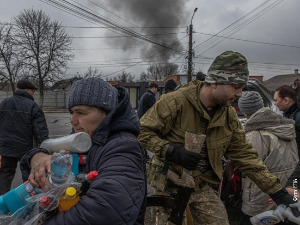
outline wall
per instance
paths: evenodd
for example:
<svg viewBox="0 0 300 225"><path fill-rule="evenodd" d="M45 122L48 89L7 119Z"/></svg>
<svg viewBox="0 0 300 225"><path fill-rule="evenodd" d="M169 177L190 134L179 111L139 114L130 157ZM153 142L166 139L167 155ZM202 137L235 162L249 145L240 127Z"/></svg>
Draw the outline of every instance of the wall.
<svg viewBox="0 0 300 225"><path fill-rule="evenodd" d="M67 108L67 104L69 92L69 90L61 91L49 91L51 90L44 92L44 105L43 109L51 108L54 109L65 109ZM12 96L12 91L4 92L6 91L0 91L0 101L1 101L6 98ZM36 92L34 96L34 100L38 105L39 103L39 98L40 100L39 92Z"/></svg>
<svg viewBox="0 0 300 225"><path fill-rule="evenodd" d="M50 91L52 90L45 91L44 96L44 104L43 109L67 109L68 98L69 94L69 89L65 89L67 90L62 90ZM138 106L138 88L136 87L127 87L126 90L128 91L131 103L133 108L137 108ZM0 90L0 102L6 98L12 96L12 91L4 91ZM33 97L34 97L34 101L38 104L39 104L39 100L40 98L38 90Z"/></svg>

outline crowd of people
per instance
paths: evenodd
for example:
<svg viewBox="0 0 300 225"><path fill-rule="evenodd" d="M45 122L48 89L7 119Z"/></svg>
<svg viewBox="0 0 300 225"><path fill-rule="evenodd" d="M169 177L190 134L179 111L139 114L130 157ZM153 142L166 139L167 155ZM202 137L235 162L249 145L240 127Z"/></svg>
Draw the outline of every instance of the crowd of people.
<svg viewBox="0 0 300 225"><path fill-rule="evenodd" d="M192 191L186 198L185 215L190 214L192 223L196 225L230 224L225 206L217 193L218 188L223 176L223 159L231 160L244 175L243 181L242 214L241 225L251 224L250 217L283 204L287 207L296 202L295 191L300 188L293 185L296 178L300 181L299 145L300 141L300 80L296 80L293 85L284 85L277 88L274 94L275 105L284 113L282 117L264 106L263 100L259 93L252 91L243 91L249 78L247 58L238 52L226 51L215 58L206 75L201 73L198 78L179 88L175 80L168 80L164 93L158 98L157 93L161 91L156 83L151 83L141 98L137 112L132 108L127 91L122 87L114 87L99 78L88 78L77 81L72 85L68 102L68 109L71 115L72 132L85 132L91 136L92 146L87 155L87 163L79 169L86 173L97 169L99 175L91 184L87 192L69 211L62 212L42 224L145 224L145 217L147 200L147 184L160 194L179 198L183 186L171 179L170 174L174 174L180 178L186 172L190 175L193 184ZM43 140L47 139L49 133L43 112L32 99L36 88L30 81L20 81L13 97L5 99L0 105L0 154L2 158L2 167L0 171L0 194L8 192L19 160L23 181L28 180L34 186L40 188L45 187L51 164L52 155L45 149L37 147ZM203 136L203 144L194 152L188 149L186 143L187 131ZM237 98L240 109L247 119L245 126L241 124L235 110L231 105ZM168 214L162 211L156 224L166 224L169 218ZM150 162L146 163L147 151L154 153Z"/></svg>

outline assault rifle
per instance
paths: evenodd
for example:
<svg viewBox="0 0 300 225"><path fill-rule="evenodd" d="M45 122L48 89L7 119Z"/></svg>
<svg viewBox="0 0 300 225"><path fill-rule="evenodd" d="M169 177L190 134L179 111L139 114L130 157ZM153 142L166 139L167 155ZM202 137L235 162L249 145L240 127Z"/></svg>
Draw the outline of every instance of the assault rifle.
<svg viewBox="0 0 300 225"><path fill-rule="evenodd" d="M181 178L175 173L170 170L165 171L167 174L167 178L179 186L177 194L175 198L175 203L173 207L172 211L168 219L171 223L178 225L182 225L183 217L184 212L187 206L189 199L191 195L194 191L195 185L195 181L191 175L191 171L184 169ZM201 150L206 136L202 134L199 134L188 131L186 131L185 136L185 146L186 150L199 153ZM164 169L167 169L167 165Z"/></svg>

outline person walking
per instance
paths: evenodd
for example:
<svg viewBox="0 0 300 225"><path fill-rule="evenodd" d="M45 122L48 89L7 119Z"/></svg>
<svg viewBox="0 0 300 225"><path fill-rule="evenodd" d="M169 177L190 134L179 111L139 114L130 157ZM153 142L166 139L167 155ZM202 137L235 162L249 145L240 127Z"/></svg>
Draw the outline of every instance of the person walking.
<svg viewBox="0 0 300 225"><path fill-rule="evenodd" d="M144 93L140 99L140 100L137 113L139 118L141 118L148 110L150 108L155 104L156 100L155 96L160 90L157 84L153 82L153 83L150 84L148 90Z"/></svg>
<svg viewBox="0 0 300 225"><path fill-rule="evenodd" d="M44 114L42 110L34 101L33 95L34 95L37 88L34 84L27 80L20 80L17 84L17 89L13 94L13 96L3 100L0 105L0 154L2 158L0 173L0 195L4 194L10 190L12 182L14 178L18 162L19 162L25 153L26 153L34 147L34 143L39 144L46 139L48 139L49 132ZM27 180L23 176L23 181Z"/></svg>
<svg viewBox="0 0 300 225"><path fill-rule="evenodd" d="M259 93L254 91L245 91L242 96L238 101L239 108L248 120L245 125L245 130L246 138L249 142L257 151L259 156L263 161L271 173L279 178L282 186L284 186L288 178L294 170L299 159L296 141L296 135L294 127L295 122L291 119L285 118L277 114L267 107L264 107L263 100ZM251 217L268 210L276 209L276 203L269 204L268 202L269 196L259 189L259 188L251 179L246 176L243 180L243 188L242 217L240 225L251 225L250 218Z"/></svg>
<svg viewBox="0 0 300 225"><path fill-rule="evenodd" d="M180 178L184 170L188 170L194 181L194 190L188 198L188 203L195 225L207 225L217 224L228 225L229 223L224 205L216 193L215 188L220 182L223 173L222 162L223 157L232 160L235 165L259 186L259 188L271 196L276 203L287 205L294 202L293 199L281 185L279 179L270 173L254 148L246 141L244 130L237 116L235 109L230 106L233 101L242 96L242 90L245 86L249 76L247 60L241 53L231 51L227 51L217 56L210 67L204 82L197 80L190 82L176 91L162 96L155 104L141 119L141 132L138 138L147 149L155 154L148 166L147 173L147 181L150 186L169 195L177 194L178 190L182 190L182 186L174 183L167 174L175 174ZM187 151L185 147L185 135L188 131L193 133L205 135L205 139L200 153ZM166 224L167 215L160 217L161 224Z"/></svg>
<svg viewBox="0 0 300 225"><path fill-rule="evenodd" d="M300 110L297 103L297 90L296 92L297 87L296 83L293 85L283 85L279 87L275 90L274 97L274 102L278 109L283 112L283 116L287 118L293 119L295 122L296 138L298 150L298 155L300 155Z"/></svg>
<svg viewBox="0 0 300 225"><path fill-rule="evenodd" d="M170 92L174 91L177 86L177 83L172 79L171 79L167 81L164 88L164 94L166 94Z"/></svg>
<svg viewBox="0 0 300 225"><path fill-rule="evenodd" d="M146 153L144 149L137 139L140 129L139 118L131 106L128 93L123 87L113 87L107 82L99 78L87 78L75 82L72 86L68 102L68 109L71 114L70 122L75 133L80 132L85 132L91 136L92 142L92 146L87 155L87 163L81 167L79 172L88 173L94 170L98 171L98 175L90 186L85 195L70 209L54 217L42 224L53 225L67 225L74 224L78 225L119 224L125 224L140 225L144 224L144 217L146 209ZM29 174L29 181L32 185L43 188L46 184L46 175L50 170L52 157L46 149L36 148L27 153L23 158L20 165L25 173Z"/></svg>

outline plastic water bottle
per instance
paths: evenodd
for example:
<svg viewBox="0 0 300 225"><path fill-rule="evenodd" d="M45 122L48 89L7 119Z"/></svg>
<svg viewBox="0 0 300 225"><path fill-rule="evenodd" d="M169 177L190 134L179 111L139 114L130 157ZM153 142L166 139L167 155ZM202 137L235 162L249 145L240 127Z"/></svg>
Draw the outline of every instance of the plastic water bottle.
<svg viewBox="0 0 300 225"><path fill-rule="evenodd" d="M54 152L51 161L51 173L49 177L50 188L54 188L59 187L65 183L68 180L70 173L72 165L72 158L71 154L67 154L63 152L58 152L60 153Z"/></svg>
<svg viewBox="0 0 300 225"><path fill-rule="evenodd" d="M68 210L72 207L78 202L80 198L78 194L77 196L77 192L75 188L73 187L68 187L65 192L65 195L59 199L59 208L60 212L63 212Z"/></svg>
<svg viewBox="0 0 300 225"><path fill-rule="evenodd" d="M300 216L297 216L293 214L291 207L294 207L293 208L293 210L298 210L298 213L295 214L298 214L300 210L300 203L298 202L296 203L288 205L290 206L290 208L289 206L285 212L284 211L284 216L286 216L289 220L290 221L296 224L300 224Z"/></svg>
<svg viewBox="0 0 300 225"><path fill-rule="evenodd" d="M90 148L92 144L91 138L87 133L83 132L79 132L73 134L57 138L51 139L47 139L42 142L40 147L46 149L50 152L48 153L58 152L63 149L64 150L69 151L73 153L83 153L87 152Z"/></svg>
<svg viewBox="0 0 300 225"><path fill-rule="evenodd" d="M11 190L5 194L0 196L0 215L3 214L7 214L9 211L12 215L13 214L25 206L29 206L29 204L26 200L26 199L36 195L37 194L43 192L39 189L34 187L28 182L30 181L27 181L22 184L14 189ZM26 212L24 211L22 212L18 212L18 217L22 217Z"/></svg>
<svg viewBox="0 0 300 225"><path fill-rule="evenodd" d="M43 213L42 218L43 222L44 221L48 220L55 216L59 213L58 206L58 202L56 201L52 198L46 195L43 195L39 200L39 211Z"/></svg>
<svg viewBox="0 0 300 225"><path fill-rule="evenodd" d="M269 210L259 214L250 218L250 222L254 225L271 225L276 224L282 221L284 221L284 212L286 211L286 207L284 205L280 205L274 210Z"/></svg>
<svg viewBox="0 0 300 225"><path fill-rule="evenodd" d="M88 173L89 174L82 173L76 176L77 181L81 183L86 182L90 183L98 176L98 172L96 171L92 171Z"/></svg>

